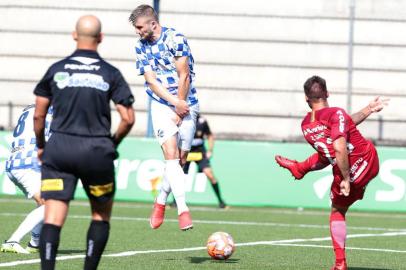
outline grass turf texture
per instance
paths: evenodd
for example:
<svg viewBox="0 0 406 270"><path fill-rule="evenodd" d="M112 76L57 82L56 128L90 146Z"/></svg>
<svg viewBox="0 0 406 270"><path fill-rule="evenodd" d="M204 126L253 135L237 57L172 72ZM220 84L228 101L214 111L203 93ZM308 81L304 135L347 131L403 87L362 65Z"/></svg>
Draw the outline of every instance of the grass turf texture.
<svg viewBox="0 0 406 270"><path fill-rule="evenodd" d="M150 229L148 219L153 204L146 204L126 202L117 202L114 208L109 241L98 269L255 269L330 269L334 260L328 226L329 212L312 210L297 211L290 209L233 207L228 210L206 207L190 207L195 229L183 232L178 229L176 209L167 210L165 223L157 230ZM406 214L359 212L350 212L347 217L347 222L349 238L347 242L347 260L351 270L377 269L381 270L398 269L406 269ZM66 260L57 261L57 269L82 269L87 229L90 222L90 211L87 201L73 201L71 205L67 221L62 231L58 257L65 256ZM32 202L21 198L5 196L0 196L0 239L6 240L26 215L35 206ZM215 231L224 231L230 233L237 244L236 251L228 261L215 261L208 256L205 247L208 236ZM39 269L38 254L31 255L0 253L0 269ZM29 242L29 235L22 240L23 247ZM17 266L5 266L10 262L17 262ZM28 261L29 264L20 264Z"/></svg>

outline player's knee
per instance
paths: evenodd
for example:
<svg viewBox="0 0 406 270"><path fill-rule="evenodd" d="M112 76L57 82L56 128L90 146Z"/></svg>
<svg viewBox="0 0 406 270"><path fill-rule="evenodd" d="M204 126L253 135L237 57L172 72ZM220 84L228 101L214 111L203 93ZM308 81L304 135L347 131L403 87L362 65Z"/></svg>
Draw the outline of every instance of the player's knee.
<svg viewBox="0 0 406 270"><path fill-rule="evenodd" d="M92 210L92 218L93 220L104 221L109 221L111 216L111 208L113 208L109 205L102 205L104 206L100 206L95 209Z"/></svg>
<svg viewBox="0 0 406 270"><path fill-rule="evenodd" d="M174 148L165 148L164 151L164 155L166 160L177 159L179 159L179 154L178 149Z"/></svg>
<svg viewBox="0 0 406 270"><path fill-rule="evenodd" d="M90 199L91 208L92 214L92 220L103 221L108 221L110 220L113 202L113 198L108 198L108 199L100 201L94 199Z"/></svg>
<svg viewBox="0 0 406 270"><path fill-rule="evenodd" d="M106 212L92 212L92 220L100 221L104 221L108 222L110 221L110 217L111 217L110 213Z"/></svg>
<svg viewBox="0 0 406 270"><path fill-rule="evenodd" d="M348 210L349 207L345 206L341 206L337 204L333 203L332 206L332 212L339 212L344 215L345 215Z"/></svg>

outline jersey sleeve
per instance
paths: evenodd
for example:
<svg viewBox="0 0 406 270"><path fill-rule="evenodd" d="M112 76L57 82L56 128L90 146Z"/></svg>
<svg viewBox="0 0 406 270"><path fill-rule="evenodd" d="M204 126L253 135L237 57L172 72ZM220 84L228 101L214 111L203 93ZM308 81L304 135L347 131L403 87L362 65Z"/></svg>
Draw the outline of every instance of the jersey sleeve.
<svg viewBox="0 0 406 270"><path fill-rule="evenodd" d="M190 57L191 53L190 48L187 41L186 37L179 33L174 33L171 37L171 42L169 42L169 49L172 55L176 56L174 57L178 57L185 56Z"/></svg>
<svg viewBox="0 0 406 270"><path fill-rule="evenodd" d="M51 68L49 68L41 80L39 81L34 90L34 94L37 96L40 96L52 99L52 96L51 83L53 79L53 76L51 72Z"/></svg>
<svg viewBox="0 0 406 270"><path fill-rule="evenodd" d="M329 120L331 128L331 138L333 141L341 137L343 137L347 140L348 139L349 123L350 116L343 110L341 109L337 109L331 116Z"/></svg>
<svg viewBox="0 0 406 270"><path fill-rule="evenodd" d="M145 48L140 44L141 43L137 44L135 48L136 54L136 68L139 76L140 75L144 75L146 71L151 71L153 70L148 60L148 57Z"/></svg>
<svg viewBox="0 0 406 270"><path fill-rule="evenodd" d="M114 103L116 104L120 104L127 107L131 106L134 102L134 97L127 82L126 82L124 78L119 70L116 70L114 84L113 84L111 97Z"/></svg>

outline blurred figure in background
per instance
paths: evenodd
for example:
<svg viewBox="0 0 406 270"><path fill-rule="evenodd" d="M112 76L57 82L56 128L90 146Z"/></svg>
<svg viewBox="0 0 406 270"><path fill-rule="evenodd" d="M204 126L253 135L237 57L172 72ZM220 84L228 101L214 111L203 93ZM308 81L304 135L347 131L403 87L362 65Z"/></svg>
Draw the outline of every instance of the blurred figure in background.
<svg viewBox="0 0 406 270"><path fill-rule="evenodd" d="M329 95L325 80L318 76L312 76L304 84L305 99L312 111L307 114L300 125L305 139L317 152L303 162L299 162L279 156L275 156L277 164L289 170L296 179L301 179L307 172L322 169L331 164L333 173L333 181L331 187L331 197L332 205L330 217L330 230L335 256L335 263L331 270L347 270L345 244L347 232L346 227L346 214L350 206L355 202L362 199L368 184L379 173L379 159L374 145L363 137L355 125L360 123L371 114L381 110L384 102L378 98L373 101L365 108L351 117L343 109L336 107L329 107L327 99Z"/></svg>
<svg viewBox="0 0 406 270"><path fill-rule="evenodd" d="M38 252L40 233L44 218L44 208L43 201L40 196L41 178L40 164L37 157L38 150L36 146L36 142L33 124L35 105L28 105L22 112L18 119L17 125L14 129L10 156L6 162L5 171L10 180L24 193L27 198L32 199L36 202L37 207L29 213L10 238L1 245L1 252L26 253L24 254ZM52 118L52 107L50 107L46 116L45 129L45 139L48 140L50 134L49 129ZM25 249L20 245L21 239L31 231L31 239Z"/></svg>
<svg viewBox="0 0 406 270"><path fill-rule="evenodd" d="M161 26L155 11L150 5L139 5L131 14L129 19L140 38L135 46L136 56L136 65L139 75L144 75L146 91L151 100L151 107L150 111L155 135L161 147L165 161L165 167L161 189L155 201L150 219L151 228L156 229L160 227L164 221L165 207L168 196L172 191L177 204L179 228L184 231L193 228L192 218L185 197L185 175L181 167L186 163L187 154L190 150L196 126L196 118L199 111L199 105L194 84L194 62L189 45L185 36L173 29Z"/></svg>
<svg viewBox="0 0 406 270"><path fill-rule="evenodd" d="M213 134L206 119L199 114L197 117L196 131L195 133L190 152L188 155L186 165L185 163L184 170L185 174L188 173L191 161L195 161L198 167L198 172L203 172L207 177L211 183L213 189L215 193L219 203L219 207L223 209L228 207L227 206L222 198L219 185L217 180L214 175L213 171L211 167L210 160L213 154L214 146L215 139ZM207 139L208 144L208 148L206 151L205 139Z"/></svg>

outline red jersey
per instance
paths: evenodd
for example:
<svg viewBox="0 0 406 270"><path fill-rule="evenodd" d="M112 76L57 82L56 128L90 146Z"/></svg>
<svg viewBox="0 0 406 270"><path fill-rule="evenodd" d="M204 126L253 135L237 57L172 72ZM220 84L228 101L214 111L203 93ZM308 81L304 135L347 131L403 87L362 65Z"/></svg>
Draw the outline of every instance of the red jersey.
<svg viewBox="0 0 406 270"><path fill-rule="evenodd" d="M311 118L312 112L308 113L303 120L301 125L303 134L308 143L321 155L329 160L330 164L333 165L333 173L338 175L339 171L336 165L335 154L333 146L333 142L340 137L344 137L347 142L347 148L349 153L350 173L351 181L355 181L364 171L368 166L368 161L371 154L371 151L374 147L371 142L365 139L358 130L351 118L342 108L334 107L328 107L315 111L315 118L312 122Z"/></svg>

